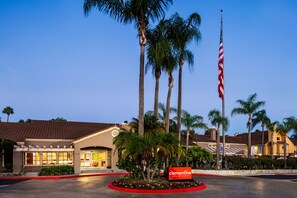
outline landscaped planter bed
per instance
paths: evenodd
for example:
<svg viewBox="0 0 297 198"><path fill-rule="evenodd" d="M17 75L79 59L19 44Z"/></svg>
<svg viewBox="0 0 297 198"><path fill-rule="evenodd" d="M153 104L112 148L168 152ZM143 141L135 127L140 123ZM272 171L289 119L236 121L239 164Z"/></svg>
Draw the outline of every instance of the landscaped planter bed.
<svg viewBox="0 0 297 198"><path fill-rule="evenodd" d="M206 185L203 183L195 180L185 181L169 181L162 177L161 178L157 178L150 181L143 180L139 179L121 179L110 183L109 186L112 189L126 192L141 193L168 193L189 192L196 191L205 189Z"/></svg>

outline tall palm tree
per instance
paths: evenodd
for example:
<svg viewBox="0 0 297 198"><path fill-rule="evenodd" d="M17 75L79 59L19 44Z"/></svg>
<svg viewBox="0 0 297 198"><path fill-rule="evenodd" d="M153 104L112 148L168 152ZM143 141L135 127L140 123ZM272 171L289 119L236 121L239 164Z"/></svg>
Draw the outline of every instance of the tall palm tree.
<svg viewBox="0 0 297 198"><path fill-rule="evenodd" d="M267 124L267 127L271 134L270 140L271 138L270 145L270 151L271 159L273 159L274 149L274 144L275 144L273 140L274 138L274 133L276 133L276 128L279 123L278 121L273 121L275 122L271 122Z"/></svg>
<svg viewBox="0 0 297 198"><path fill-rule="evenodd" d="M215 109L209 112L208 117L210 121L213 126L216 126L217 130L216 139L217 140L216 147L216 168L219 169L219 165L220 151L220 128L222 124L223 128L227 130L227 129L229 125L229 121L227 117L222 116L221 112L219 110Z"/></svg>
<svg viewBox="0 0 297 198"><path fill-rule="evenodd" d="M166 56L166 48L168 44L168 25L169 21L167 20L161 20L157 26L153 29L148 29L147 34L147 38L148 42L147 47L147 58L148 60L146 66L146 73L150 67L155 78L155 86L154 107L154 116L158 118L159 90L159 83L162 71L164 56Z"/></svg>
<svg viewBox="0 0 297 198"><path fill-rule="evenodd" d="M292 136L292 138L297 138L297 119L293 116L285 118L285 120L287 123L291 128L291 129L294 133Z"/></svg>
<svg viewBox="0 0 297 198"><path fill-rule="evenodd" d="M253 114L257 112L258 109L262 106L264 106L265 102L263 101L256 101L257 93L250 95L246 101L242 100L238 100L236 101L239 105L239 107L234 108L231 113L232 116L235 115L241 114L246 115L248 115L248 157L250 160L251 156L251 136L252 120Z"/></svg>
<svg viewBox="0 0 297 198"><path fill-rule="evenodd" d="M171 96L174 80L173 75L173 71L176 70L177 66L177 61L176 57L173 53L173 52L169 50L168 53L168 55L165 62L164 67L165 72L168 74L168 90L166 104L165 122L165 128L166 132L169 132L170 122L170 117L169 119L170 113L170 106Z"/></svg>
<svg viewBox="0 0 297 198"><path fill-rule="evenodd" d="M184 110L182 112L181 121L182 125L186 128L186 153L188 152L189 142L190 131L196 129L194 128L207 129L207 125L203 122L203 117L198 115L193 115L193 116L188 112ZM188 159L186 162L186 166L188 166Z"/></svg>
<svg viewBox="0 0 297 198"><path fill-rule="evenodd" d="M177 119L178 133L179 141L181 140L181 136L180 132L181 128L181 123L182 101L182 74L184 62L187 61L190 68L193 66L194 60L194 54L187 48L193 40L197 42L201 39L201 34L199 28L201 21L201 16L197 13L193 13L186 19L181 18L177 12L171 17L172 23L171 36L173 40L174 46L177 52L178 56L179 71L178 84L178 100L177 115Z"/></svg>
<svg viewBox="0 0 297 198"><path fill-rule="evenodd" d="M270 119L267 117L265 109L264 109L262 110L261 110L257 112L253 115L252 122L252 130L257 124L261 123L262 131L261 143L262 145L262 156L264 156L264 129L266 125L266 128L269 123L270 123Z"/></svg>
<svg viewBox="0 0 297 198"><path fill-rule="evenodd" d="M284 139L283 143L284 155L284 168L286 168L287 150L287 140L286 142L288 132L292 129L287 119L286 120L285 118L283 122L278 124L276 128L276 132L277 132L283 135Z"/></svg>
<svg viewBox="0 0 297 198"><path fill-rule="evenodd" d="M145 46L147 42L146 32L149 21L154 21L164 16L165 14L165 9L169 7L173 2L173 0L156 0L152 1L144 0L120 0L116 1L108 0L84 0L84 13L87 14L91 11L92 8L97 8L99 11L109 15L116 20L125 24L130 23L134 23L136 28L137 28L139 40L140 49L139 84L139 113L138 117L139 121L138 132L140 135L144 135L144 68Z"/></svg>
<svg viewBox="0 0 297 198"><path fill-rule="evenodd" d="M14 111L12 107L8 106L4 108L2 112L2 113L7 114L7 122L9 122L9 116L15 113L14 112Z"/></svg>

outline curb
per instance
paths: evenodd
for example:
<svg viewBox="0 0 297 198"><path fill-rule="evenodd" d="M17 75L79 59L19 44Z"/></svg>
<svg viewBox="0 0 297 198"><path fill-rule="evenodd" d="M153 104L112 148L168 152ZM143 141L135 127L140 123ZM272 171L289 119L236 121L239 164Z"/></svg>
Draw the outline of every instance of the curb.
<svg viewBox="0 0 297 198"><path fill-rule="evenodd" d="M11 181L15 180L16 181L33 180L56 180L63 179L76 178L85 177L102 176L109 176L126 175L130 173L126 172L119 172L117 173L99 173L95 174L77 175L71 175L53 176L22 176L4 177L0 177L0 181Z"/></svg>
<svg viewBox="0 0 297 198"><path fill-rule="evenodd" d="M189 192L200 191L206 189L206 186L203 182L201 186L190 188L176 189L158 190L143 190L135 189L123 188L112 185L112 183L113 182L109 183L108 187L114 190L125 192L134 193L152 194L163 194L180 193Z"/></svg>

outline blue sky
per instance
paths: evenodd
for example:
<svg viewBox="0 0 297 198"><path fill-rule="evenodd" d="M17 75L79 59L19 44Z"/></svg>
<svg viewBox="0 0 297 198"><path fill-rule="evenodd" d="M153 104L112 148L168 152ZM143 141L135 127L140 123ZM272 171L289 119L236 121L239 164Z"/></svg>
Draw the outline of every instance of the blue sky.
<svg viewBox="0 0 297 198"><path fill-rule="evenodd" d="M86 17L83 12L83 0L18 0L12 1L0 0L0 110L9 105L14 108L15 114L11 116L11 122L29 118L47 120L57 117L63 117L70 121L109 122L120 123L138 115L138 99L139 49L136 30L132 24L125 25L118 23L106 15L94 10ZM183 108L191 113L203 116L208 124L207 115L211 109L222 107L217 91L217 70L220 23L220 9L224 9L225 88L226 114L230 120L230 127L227 134L241 133L247 131L246 126L247 117L242 115L231 117L230 112L236 105L236 99L245 99L253 93L258 93L258 100L266 101L265 109L272 120L281 120L288 116L297 116L296 66L297 58L297 28L296 24L297 14L297 0L263 0L259 1L241 0L176 0L165 15L169 17L177 11L185 18L194 12L200 13L202 20L201 28L202 40L197 44L193 43L190 47L195 56L194 69L190 72L185 64L183 80ZM154 80L150 71L145 77L145 110L153 110ZM162 75L159 100L165 103L167 92L167 75ZM177 73L171 102L172 106L177 106ZM2 120L6 121L6 115L2 114Z"/></svg>

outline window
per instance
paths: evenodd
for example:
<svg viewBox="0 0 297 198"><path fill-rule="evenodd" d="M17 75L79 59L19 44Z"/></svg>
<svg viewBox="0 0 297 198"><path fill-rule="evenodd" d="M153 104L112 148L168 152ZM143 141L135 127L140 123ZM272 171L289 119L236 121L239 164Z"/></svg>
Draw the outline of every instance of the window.
<svg viewBox="0 0 297 198"><path fill-rule="evenodd" d="M38 152L26 152L25 155L25 164L28 165L40 165L40 153Z"/></svg>
<svg viewBox="0 0 297 198"><path fill-rule="evenodd" d="M63 165L61 164L67 165L65 164L72 165L73 163L73 152L26 152L25 155L25 165L38 165L36 166L45 165Z"/></svg>
<svg viewBox="0 0 297 198"><path fill-rule="evenodd" d="M52 165L57 164L57 156L56 152L43 152L42 155L42 159L43 165Z"/></svg>
<svg viewBox="0 0 297 198"><path fill-rule="evenodd" d="M258 153L262 153L262 146L258 146Z"/></svg>
<svg viewBox="0 0 297 198"><path fill-rule="evenodd" d="M280 137L277 137L277 141L280 141Z"/></svg>
<svg viewBox="0 0 297 198"><path fill-rule="evenodd" d="M71 152L58 152L58 164L73 164L73 153Z"/></svg>

